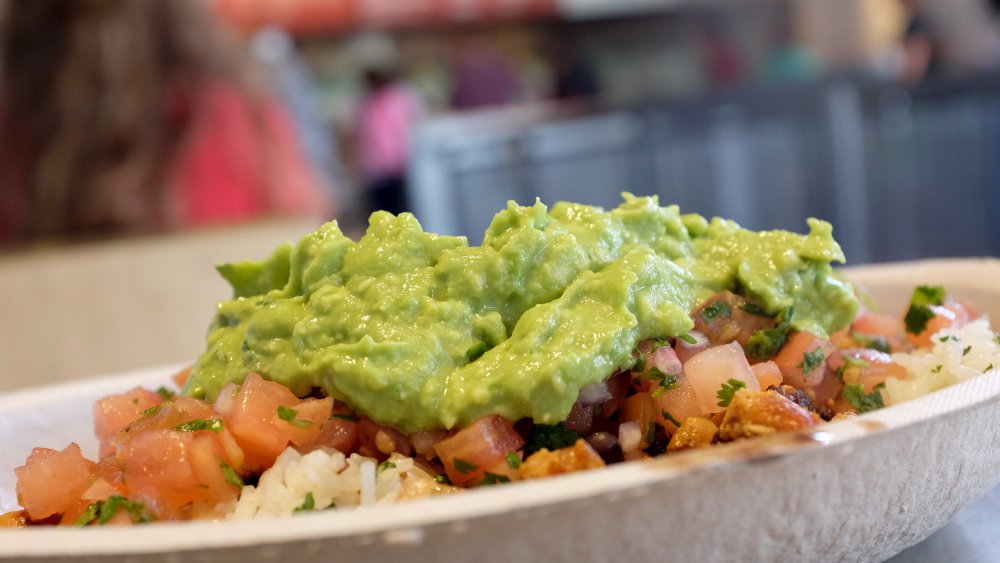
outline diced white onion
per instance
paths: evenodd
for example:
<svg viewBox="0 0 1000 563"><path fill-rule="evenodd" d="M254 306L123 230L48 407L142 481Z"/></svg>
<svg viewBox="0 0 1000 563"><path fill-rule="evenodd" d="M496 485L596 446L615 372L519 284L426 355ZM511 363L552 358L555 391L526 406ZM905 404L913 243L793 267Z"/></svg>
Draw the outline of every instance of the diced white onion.
<svg viewBox="0 0 1000 563"><path fill-rule="evenodd" d="M652 359L656 367L661 373L671 375L679 375L682 371L682 364L673 348L669 346L661 346L653 351L652 355Z"/></svg>
<svg viewBox="0 0 1000 563"><path fill-rule="evenodd" d="M608 389L606 381L602 381L587 386L582 389L578 398L578 403L583 407L599 404L609 400L613 397Z"/></svg>
<svg viewBox="0 0 1000 563"><path fill-rule="evenodd" d="M228 414L232 409L234 405L237 386L233 383L229 383L221 389L217 397L214 407L217 412L224 415Z"/></svg>
<svg viewBox="0 0 1000 563"><path fill-rule="evenodd" d="M619 435L618 440L623 452L631 452L639 449L642 438L641 430L637 421L629 421L619 425Z"/></svg>

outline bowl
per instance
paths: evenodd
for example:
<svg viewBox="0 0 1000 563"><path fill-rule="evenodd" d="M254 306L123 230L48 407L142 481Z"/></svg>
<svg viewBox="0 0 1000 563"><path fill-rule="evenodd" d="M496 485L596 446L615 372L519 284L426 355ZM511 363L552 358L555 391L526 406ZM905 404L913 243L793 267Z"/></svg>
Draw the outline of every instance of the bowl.
<svg viewBox="0 0 1000 563"><path fill-rule="evenodd" d="M336 510L249 522L189 522L118 528L34 528L0 531L0 560L125 562L322 560L383 561L400 559L502 561L558 560L575 561L639 561L668 560L711 561L880 561L929 536L963 507L1000 481L1000 372L995 371L904 404L803 431L547 479L473 490L463 494L347 511ZM33 446L60 448L75 440L91 455L97 451L89 412L94 399L139 385L160 386L178 366L167 367L0 395L0 512L15 509L13 466L21 465ZM1000 319L1000 262L989 258L915 262L847 269L843 272L892 312L903 310L914 284L943 284L956 297L974 300L983 312Z"/></svg>

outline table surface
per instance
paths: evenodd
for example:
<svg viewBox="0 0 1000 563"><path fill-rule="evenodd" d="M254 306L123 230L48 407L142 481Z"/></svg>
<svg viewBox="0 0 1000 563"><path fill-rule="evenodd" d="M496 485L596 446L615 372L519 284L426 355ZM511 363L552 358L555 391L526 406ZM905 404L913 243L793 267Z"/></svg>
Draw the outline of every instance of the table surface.
<svg viewBox="0 0 1000 563"><path fill-rule="evenodd" d="M967 507L957 514L953 520L923 542L905 550L896 556L888 560L888 563L919 563L935 561L951 561L967 563L991 563L1000 561L1000 537L997 532L1000 521L1000 485L988 492L983 498Z"/></svg>

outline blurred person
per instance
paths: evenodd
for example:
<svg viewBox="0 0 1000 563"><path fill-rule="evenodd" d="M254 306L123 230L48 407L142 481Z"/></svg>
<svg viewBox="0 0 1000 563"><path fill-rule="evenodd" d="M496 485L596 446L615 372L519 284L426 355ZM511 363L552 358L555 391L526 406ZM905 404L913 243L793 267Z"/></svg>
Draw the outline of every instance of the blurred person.
<svg viewBox="0 0 1000 563"><path fill-rule="evenodd" d="M270 84L287 109L294 123L305 153L318 178L335 201L343 201L347 195L343 191L347 184L344 168L332 124L323 114L319 92L320 87L311 69L299 52L292 37L283 29L269 25L256 33L251 42L253 53L266 68Z"/></svg>
<svg viewBox="0 0 1000 563"><path fill-rule="evenodd" d="M520 93L520 86L513 70L504 55L488 42L477 37L460 42L459 53L455 63L451 102L453 109L471 109L509 104L515 102Z"/></svg>
<svg viewBox="0 0 1000 563"><path fill-rule="evenodd" d="M600 95L600 86L598 76L589 62L580 52L578 48L562 41L554 46L552 52L553 65L555 74L554 97L558 99L592 98Z"/></svg>
<svg viewBox="0 0 1000 563"><path fill-rule="evenodd" d="M38 239L155 230L249 219L267 214L326 214L329 210L302 153L287 115L261 90L237 47L200 0L36 0L10 3L0 27L0 171L0 242L25 242Z"/></svg>
<svg viewBox="0 0 1000 563"><path fill-rule="evenodd" d="M899 58L897 80L903 84L914 85L926 79L942 75L941 51L942 47L938 30L926 11L922 0L899 0L906 19L906 24L899 48Z"/></svg>
<svg viewBox="0 0 1000 563"><path fill-rule="evenodd" d="M357 128L358 154L369 212L383 210L397 214L408 210L406 177L409 160L411 134L423 114L423 106L419 98L411 88L400 79L393 66L379 66L368 69L365 73L366 92L359 107Z"/></svg>

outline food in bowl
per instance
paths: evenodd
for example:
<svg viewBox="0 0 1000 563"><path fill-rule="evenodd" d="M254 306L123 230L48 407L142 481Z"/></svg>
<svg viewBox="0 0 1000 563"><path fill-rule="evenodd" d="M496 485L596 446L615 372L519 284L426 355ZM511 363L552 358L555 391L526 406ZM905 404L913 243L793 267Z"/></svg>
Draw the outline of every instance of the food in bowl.
<svg viewBox="0 0 1000 563"><path fill-rule="evenodd" d="M953 345L942 349L941 371L960 378L1000 361L990 329L969 305L949 299L941 288L919 287L902 321L858 307L854 287L837 277L829 264L845 260L828 223L811 219L809 235L746 231L733 222L684 214L653 199L629 197L612 211L574 204L510 206L496 216L480 247L470 247L463 238L425 234L411 215L374 214L367 235L353 243L332 223L275 252L265 261L222 265L219 270L234 288L234 298L220 303L205 353L181 379L180 393L136 389L95 404L96 434L102 443L97 462L89 461L75 444L61 451L36 449L17 473L21 511L6 518L12 522L100 525L197 518L245 518L391 502L552 475L807 427L876 408L950 382L941 376L896 393L893 384L914 381L901 354L923 347L969 342L971 349L956 360Z"/></svg>

